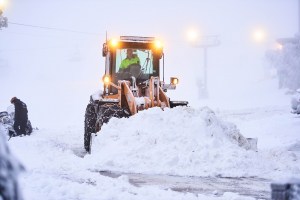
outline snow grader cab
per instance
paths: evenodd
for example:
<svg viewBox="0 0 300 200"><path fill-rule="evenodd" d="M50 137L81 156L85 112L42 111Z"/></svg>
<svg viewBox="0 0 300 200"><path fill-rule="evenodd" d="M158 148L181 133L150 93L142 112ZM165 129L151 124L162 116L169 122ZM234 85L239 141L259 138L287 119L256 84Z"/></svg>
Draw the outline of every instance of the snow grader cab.
<svg viewBox="0 0 300 200"><path fill-rule="evenodd" d="M121 36L119 40L113 39L107 41L103 45L102 53L105 58L105 73L102 79L105 88L99 93L90 96L90 102L87 106L85 116L85 122L84 145L86 151L90 153L93 134L99 132L103 124L108 122L110 118L115 117L119 118L133 115L142 110L148 109L153 107L170 108L178 106L187 106L188 101L171 101L166 94L167 90L174 90L179 81L178 78L171 77L170 83L166 84L160 77L164 77L164 57L163 48L161 42L152 37Z"/></svg>

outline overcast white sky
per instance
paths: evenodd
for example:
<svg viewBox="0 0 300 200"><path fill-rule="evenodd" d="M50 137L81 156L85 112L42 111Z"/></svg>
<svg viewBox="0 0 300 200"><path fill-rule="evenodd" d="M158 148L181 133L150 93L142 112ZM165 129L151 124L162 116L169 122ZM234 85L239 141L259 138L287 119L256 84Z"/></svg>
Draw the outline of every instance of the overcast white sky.
<svg viewBox="0 0 300 200"><path fill-rule="evenodd" d="M202 77L203 57L202 49L192 48L186 40L186 31L191 28L197 29L202 35L220 35L221 45L208 51L208 84L211 96L217 98L220 91L227 93L240 90L264 79L265 70L264 53L266 49L271 47L277 37L292 37L298 30L298 0L197 0L175 1L167 0L163 1L157 0L148 1L140 0L121 1L115 0L106 1L90 0L10 0L4 14L11 23L8 28L0 29L0 83L1 87L0 104L0 110L5 109L9 104L9 99L13 96L18 96L30 105L38 110L44 109L45 103L49 108L45 111L54 114L53 108L66 109L64 112L81 113L89 99L89 94L100 88L100 79L103 75L104 61L101 55L101 46L105 39L105 30L111 36L128 35L155 36L161 38L165 45L165 55L166 79L171 76L178 76L181 80L176 93L169 93L176 98L182 100L188 100L196 105L198 97L196 82ZM257 27L266 30L267 38L263 44L255 43L250 36ZM17 25L12 23L49 27L86 32L81 34L64 31L49 30ZM33 118L38 118L39 114L33 113Z"/></svg>

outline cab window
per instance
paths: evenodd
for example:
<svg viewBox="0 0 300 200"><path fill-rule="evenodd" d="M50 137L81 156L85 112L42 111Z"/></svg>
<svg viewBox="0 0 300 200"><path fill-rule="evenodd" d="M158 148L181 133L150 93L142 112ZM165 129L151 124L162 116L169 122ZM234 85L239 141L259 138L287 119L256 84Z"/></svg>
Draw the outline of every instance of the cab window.
<svg viewBox="0 0 300 200"><path fill-rule="evenodd" d="M139 60L139 64L144 75L145 74L153 74L153 54L151 50L147 49L130 49L131 50L135 61ZM127 51L128 49L117 49L116 52L116 62L115 72L117 73L121 71L120 69L129 64L130 64L130 61L124 61L127 57ZM122 64L123 66L121 67ZM123 60L123 64L122 63Z"/></svg>

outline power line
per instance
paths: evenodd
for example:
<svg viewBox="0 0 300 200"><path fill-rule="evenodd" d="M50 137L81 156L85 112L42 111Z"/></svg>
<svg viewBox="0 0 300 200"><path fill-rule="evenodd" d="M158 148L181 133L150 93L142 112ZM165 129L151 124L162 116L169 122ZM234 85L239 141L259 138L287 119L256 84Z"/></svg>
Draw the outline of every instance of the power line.
<svg viewBox="0 0 300 200"><path fill-rule="evenodd" d="M95 35L99 35L99 33L86 32L73 30L67 29L56 28L52 27L40 26L27 24L12 22L9 21L8 24L11 24L20 26L24 26L34 28L36 28L50 30L61 31L65 32L69 32L81 34Z"/></svg>

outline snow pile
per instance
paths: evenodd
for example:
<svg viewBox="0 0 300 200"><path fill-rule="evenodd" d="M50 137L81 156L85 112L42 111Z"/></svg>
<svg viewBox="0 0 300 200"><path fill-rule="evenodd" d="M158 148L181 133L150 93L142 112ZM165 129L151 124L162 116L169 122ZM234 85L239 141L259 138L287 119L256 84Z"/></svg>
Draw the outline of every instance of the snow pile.
<svg viewBox="0 0 300 200"><path fill-rule="evenodd" d="M21 185L25 199L101 199L122 199L126 200L143 199L209 199L213 200L246 199L254 199L249 197L243 197L235 193L220 193L216 197L215 193L197 194L173 192L170 187L150 186L135 187L129 180L129 176L123 175L116 179L100 175L99 170L121 171L122 173L129 172L147 173L151 175L160 174L199 176L254 177L273 179L280 177L299 177L300 158L295 153L299 152L299 141L295 143L296 132L300 127L291 125L298 122L297 118L289 118L276 110L272 114L263 112L261 118L255 111L254 116L231 114L226 116L247 118L242 121L249 131L248 135L254 131L248 127L261 127L261 132L255 132L260 135L259 139L261 143L274 143L274 141L265 139L268 135L267 129L273 133L272 140L276 134L280 139L289 138L282 147L275 144L276 148L260 148L258 152L246 150L244 146L240 146L237 139L239 132L235 125L221 120L210 110L206 108L199 109L183 108L166 109L162 111L158 107L145 112L141 112L127 119L113 119L105 125L94 141L92 155L85 155L83 148L83 132L81 124L63 129L52 130L48 129L37 130L31 136L10 138L9 144L13 153L19 158L26 168L26 172L21 175ZM293 127L295 131L289 134L278 134L279 127ZM288 123L281 123L285 119ZM257 122L263 121L262 125ZM276 127L274 122L278 122ZM263 124L268 124L266 128Z"/></svg>
<svg viewBox="0 0 300 200"><path fill-rule="evenodd" d="M9 142L12 148L13 152L17 154L25 165L26 170L22 175L21 184L24 195L24 199L32 200L47 199L51 200L55 199L59 200L66 199L95 200L119 199L126 200L150 200L154 199L169 200L178 200L185 199L194 200L203 199L216 200L239 199L252 200L253 198L247 197L243 197L235 193L226 192L223 196L207 195L175 192L170 189L159 188L158 186L150 186L136 187L129 182L128 176L124 175L117 178L112 178L100 175L100 173L90 170L87 161L81 157L82 145L82 130L78 130L70 127L68 131L58 130L37 130L30 136L12 138Z"/></svg>
<svg viewBox="0 0 300 200"><path fill-rule="evenodd" d="M198 110L180 107L163 111L158 108L150 109L144 112L140 112L128 119L118 119L114 118L107 124L103 125L101 132L94 138L92 149L92 154L85 157L90 167L96 169L122 171L139 173L183 175L194 176L222 176L239 177L250 176L273 177L274 173L280 177L280 170L284 175L296 173L300 173L299 166L299 161L292 163L293 155L285 155L285 152L257 152L249 150L249 145L234 124L223 121L217 118L213 112L207 108L202 108Z"/></svg>

